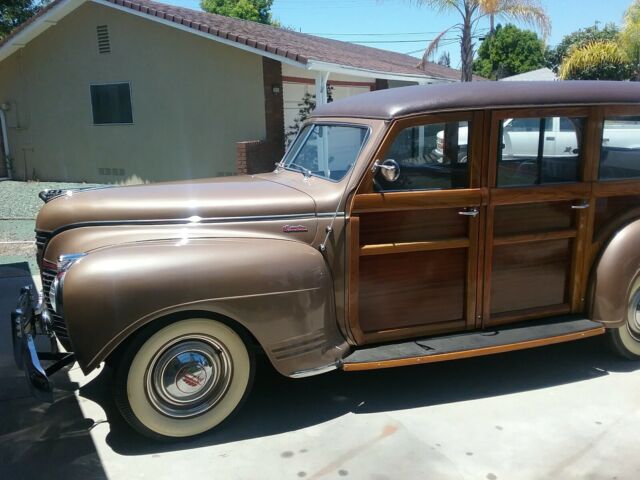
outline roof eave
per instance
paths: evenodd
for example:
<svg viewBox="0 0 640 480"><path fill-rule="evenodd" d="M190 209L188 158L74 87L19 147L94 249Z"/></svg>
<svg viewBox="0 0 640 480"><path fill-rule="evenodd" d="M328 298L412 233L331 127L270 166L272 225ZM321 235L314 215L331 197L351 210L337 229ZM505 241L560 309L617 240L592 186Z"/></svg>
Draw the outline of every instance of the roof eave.
<svg viewBox="0 0 640 480"><path fill-rule="evenodd" d="M47 11L13 35L0 48L0 62L8 57L23 47L33 39L55 24L86 1L88 0L65 0L53 6Z"/></svg>
<svg viewBox="0 0 640 480"><path fill-rule="evenodd" d="M444 83L455 82L455 80L418 73L414 74L410 74L392 73L343 65L327 62L309 59L306 66L306 70L318 71L370 78L411 82L416 82L420 84L439 83Z"/></svg>

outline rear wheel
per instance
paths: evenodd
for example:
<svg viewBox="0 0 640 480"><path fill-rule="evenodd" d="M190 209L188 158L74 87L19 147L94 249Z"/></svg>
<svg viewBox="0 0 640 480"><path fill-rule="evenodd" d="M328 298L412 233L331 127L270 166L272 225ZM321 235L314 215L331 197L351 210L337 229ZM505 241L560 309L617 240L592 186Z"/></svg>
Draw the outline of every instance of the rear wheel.
<svg viewBox="0 0 640 480"><path fill-rule="evenodd" d="M635 360L640 358L640 277L634 281L630 293L627 311L626 324L618 328L609 330L609 336L610 342L615 352L626 358Z"/></svg>
<svg viewBox="0 0 640 480"><path fill-rule="evenodd" d="M254 366L253 355L239 334L226 324L213 320L196 318L184 320L143 331L125 350L116 369L115 399L120 412L130 425L143 434L156 439L188 437L200 434L214 428L236 411L248 394L253 380Z"/></svg>

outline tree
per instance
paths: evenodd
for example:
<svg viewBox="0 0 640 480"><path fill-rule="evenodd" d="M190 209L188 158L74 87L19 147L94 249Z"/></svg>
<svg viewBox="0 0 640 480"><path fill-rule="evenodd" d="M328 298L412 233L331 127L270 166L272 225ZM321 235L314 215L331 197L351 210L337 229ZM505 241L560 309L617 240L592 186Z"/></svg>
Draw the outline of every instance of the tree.
<svg viewBox="0 0 640 480"><path fill-rule="evenodd" d="M547 67L558 73L561 64L572 48L579 48L591 43L598 42L616 42L620 31L614 23L607 24L601 29L596 25L573 32L565 36L557 47L548 50L546 54L546 59Z"/></svg>
<svg viewBox="0 0 640 480"><path fill-rule="evenodd" d="M426 49L419 67L424 68L431 54L435 51L446 34L452 30L459 31L460 37L462 70L461 75L461 81L472 81L474 46L473 39L474 33L478 26L479 21L486 17L498 16L515 21L521 22L538 27L545 38L549 34L550 28L550 20L538 0L411 0L417 4L433 8L440 11L449 11L458 12L462 18L462 22L454 25L440 33L429 45Z"/></svg>
<svg viewBox="0 0 640 480"><path fill-rule="evenodd" d="M597 41L578 47L572 48L560 67L559 74L560 78L567 80L627 80L633 75L633 67L629 62L625 52L615 41Z"/></svg>
<svg viewBox="0 0 640 480"><path fill-rule="evenodd" d="M437 64L447 67L451 67L451 65L450 54L447 52L443 52L440 56L437 62Z"/></svg>
<svg viewBox="0 0 640 480"><path fill-rule="evenodd" d="M478 55L473 65L474 73L487 78L498 79L541 68L545 65L545 47L543 41L539 39L536 33L528 30L523 30L513 25L502 26L498 25L493 34L488 36L482 43L478 50Z"/></svg>
<svg viewBox="0 0 640 480"><path fill-rule="evenodd" d="M3 0L0 4L0 40L6 36L15 28L35 14L44 4L48 3L48 0Z"/></svg>
<svg viewBox="0 0 640 480"><path fill-rule="evenodd" d="M305 92L304 96L298 104L299 109L298 114L292 125L288 126L285 134L287 146L295 138L306 119L309 118L316 107L316 95L308 92ZM327 83L327 103L331 103L333 100L333 86Z"/></svg>
<svg viewBox="0 0 640 480"><path fill-rule="evenodd" d="M619 38L620 45L626 54L629 61L634 71L633 76L634 80L640 81L640 0L635 0L625 13L623 27L620 33Z"/></svg>
<svg viewBox="0 0 640 480"><path fill-rule="evenodd" d="M274 0L201 0L200 6L205 11L216 14L267 24L278 24L272 18L270 11Z"/></svg>

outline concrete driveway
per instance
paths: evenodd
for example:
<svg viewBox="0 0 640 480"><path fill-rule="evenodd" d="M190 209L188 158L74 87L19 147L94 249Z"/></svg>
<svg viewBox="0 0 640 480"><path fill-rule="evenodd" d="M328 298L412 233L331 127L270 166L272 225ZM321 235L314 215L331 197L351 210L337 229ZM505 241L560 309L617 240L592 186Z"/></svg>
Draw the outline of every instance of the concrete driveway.
<svg viewBox="0 0 640 480"><path fill-rule="evenodd" d="M223 429L195 440L164 444L153 443L132 433L116 413L109 396L110 382L109 370L85 379L75 365L55 378L59 389L54 403L48 406L30 399L24 380L12 364L8 316L21 285L32 281L26 263L0 267L0 469L1 479L47 478L82 479L184 478L247 479L546 479L640 479L640 362L621 361L606 352L601 338L508 354L430 365L357 373L339 372L296 381L283 378L262 363L253 393L242 411Z"/></svg>

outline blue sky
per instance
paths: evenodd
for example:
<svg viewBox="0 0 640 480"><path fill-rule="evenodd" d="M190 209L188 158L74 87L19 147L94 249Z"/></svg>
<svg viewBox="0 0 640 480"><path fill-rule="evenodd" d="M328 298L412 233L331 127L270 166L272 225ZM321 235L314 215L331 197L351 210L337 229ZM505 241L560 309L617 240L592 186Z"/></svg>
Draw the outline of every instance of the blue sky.
<svg viewBox="0 0 640 480"><path fill-rule="evenodd" d="M417 7L408 0L274 0L272 13L282 24L303 32L316 34L341 40L374 42L366 45L420 56L416 51L424 48L428 40L459 20L455 15L439 13L424 7ZM552 31L548 41L549 45L557 44L563 36L575 30L592 25L596 22L605 23L612 22L620 24L624 12L632 0L541 0L552 20ZM459 63L459 48L453 41L439 51L449 50L454 67ZM159 0L172 4L199 9L199 0ZM487 23L481 27L488 28Z"/></svg>

